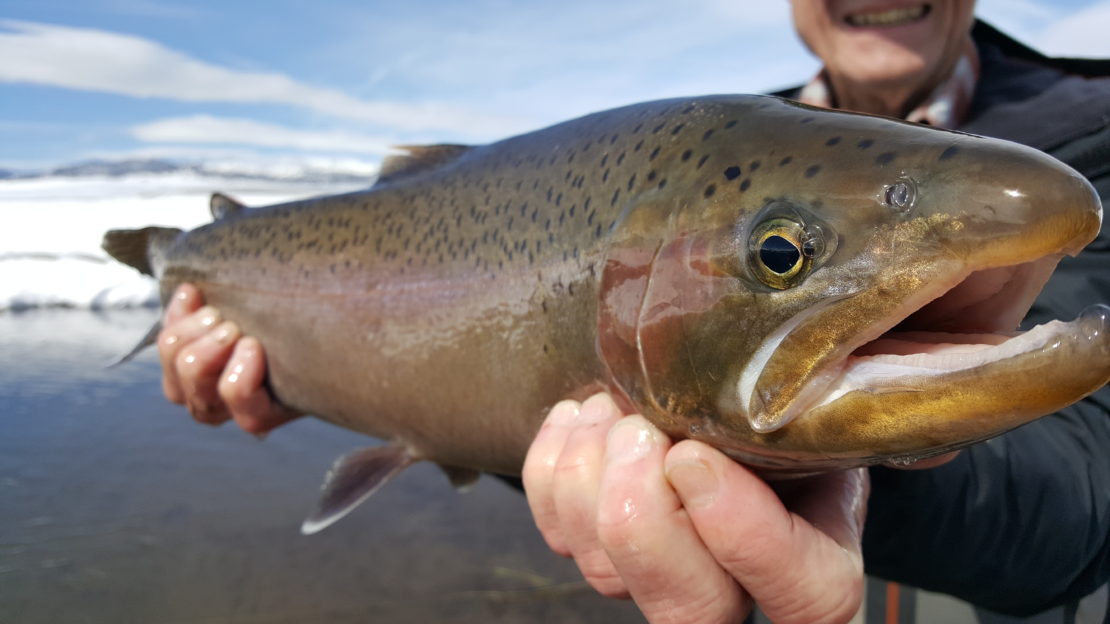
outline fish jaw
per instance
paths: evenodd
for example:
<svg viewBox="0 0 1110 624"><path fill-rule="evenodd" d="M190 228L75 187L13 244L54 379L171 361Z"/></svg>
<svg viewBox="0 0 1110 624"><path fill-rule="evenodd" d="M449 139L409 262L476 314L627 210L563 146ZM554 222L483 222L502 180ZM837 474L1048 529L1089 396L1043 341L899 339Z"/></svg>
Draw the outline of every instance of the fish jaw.
<svg viewBox="0 0 1110 624"><path fill-rule="evenodd" d="M906 336L909 354L849 356L839 376L813 406L785 427L761 437L759 451L735 445L725 452L744 462L781 471L809 471L881 462L907 465L1002 433L1060 409L1110 382L1110 307L1094 304L1070 322L1053 321L994 344L1000 336L930 333Z"/></svg>

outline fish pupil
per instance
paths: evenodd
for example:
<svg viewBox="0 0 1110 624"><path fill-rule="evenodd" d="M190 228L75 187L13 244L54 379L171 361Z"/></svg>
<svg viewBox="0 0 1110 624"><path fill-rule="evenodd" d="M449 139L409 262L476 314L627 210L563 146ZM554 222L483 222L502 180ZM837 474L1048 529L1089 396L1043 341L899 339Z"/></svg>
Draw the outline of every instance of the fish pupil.
<svg viewBox="0 0 1110 624"><path fill-rule="evenodd" d="M801 257L801 252L795 244L781 236L770 236L762 242L759 253L760 261L771 271L778 274L785 274L791 271L797 264Z"/></svg>

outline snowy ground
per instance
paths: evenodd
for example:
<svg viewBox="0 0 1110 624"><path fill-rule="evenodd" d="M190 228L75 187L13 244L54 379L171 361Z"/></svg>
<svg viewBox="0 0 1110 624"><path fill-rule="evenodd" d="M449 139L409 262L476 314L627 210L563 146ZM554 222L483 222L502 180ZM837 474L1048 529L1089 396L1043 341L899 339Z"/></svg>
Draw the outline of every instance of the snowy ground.
<svg viewBox="0 0 1110 624"><path fill-rule="evenodd" d="M85 307L95 309L157 305L155 281L113 261L100 248L101 235L108 229L133 228L155 225L191 228L209 221L208 198L212 191L222 191L254 207L303 197L347 191L369 185L341 185L278 179L225 178L177 172L170 174L138 174L121 177L56 177L0 181L0 307L0 311L47 307Z"/></svg>

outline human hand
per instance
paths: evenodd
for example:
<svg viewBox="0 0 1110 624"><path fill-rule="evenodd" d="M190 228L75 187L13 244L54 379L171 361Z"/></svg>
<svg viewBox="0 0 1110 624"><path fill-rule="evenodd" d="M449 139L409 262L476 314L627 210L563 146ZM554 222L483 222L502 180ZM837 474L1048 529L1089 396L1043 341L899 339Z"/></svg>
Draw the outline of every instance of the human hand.
<svg viewBox="0 0 1110 624"><path fill-rule="evenodd" d="M580 404L566 400L552 410L531 447L523 471L524 486L537 525L552 551L574 559L587 581L604 596L631 597L650 622L739 622L756 604L774 622L847 622L859 609L862 597L863 567L860 543L869 483L865 468L843 471L780 483L781 494L748 470L706 444L687 440L676 444L641 416L622 416L608 395L597 395Z"/></svg>
<svg viewBox="0 0 1110 624"><path fill-rule="evenodd" d="M218 425L232 419L245 431L257 435L263 434L300 415L274 401L263 385L266 373L264 351L255 338L243 336L235 323L222 320L217 309L204 305L203 296L195 286L184 284L177 289L165 311L157 344L163 372L162 384L164 393L170 402L186 405L195 420L204 424Z"/></svg>

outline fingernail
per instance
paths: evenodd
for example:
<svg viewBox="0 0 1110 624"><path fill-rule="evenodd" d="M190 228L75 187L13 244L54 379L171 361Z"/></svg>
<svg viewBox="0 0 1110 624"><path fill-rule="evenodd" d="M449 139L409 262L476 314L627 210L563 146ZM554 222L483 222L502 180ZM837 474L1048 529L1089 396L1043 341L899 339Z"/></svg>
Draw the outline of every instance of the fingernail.
<svg viewBox="0 0 1110 624"><path fill-rule="evenodd" d="M219 314L217 310L210 306L203 306L198 312L201 324L207 327L215 325L219 320Z"/></svg>
<svg viewBox="0 0 1110 624"><path fill-rule="evenodd" d="M184 286L179 286L175 291L173 298L178 301L183 301L188 298L188 292Z"/></svg>
<svg viewBox="0 0 1110 624"><path fill-rule="evenodd" d="M648 455L659 443L654 431L645 426L642 422L634 418L626 418L617 422L609 432L607 442L607 452L606 456L609 461L616 464L626 464L634 462Z"/></svg>
<svg viewBox="0 0 1110 624"><path fill-rule="evenodd" d="M551 417L548 422L553 426L566 427L572 426L578 419L581 406L576 402L570 401L566 401L558 404L552 408Z"/></svg>
<svg viewBox="0 0 1110 624"><path fill-rule="evenodd" d="M236 324L230 321L227 321L220 324L212 333L214 340L220 345L225 346L235 341L239 336L239 330Z"/></svg>
<svg viewBox="0 0 1110 624"><path fill-rule="evenodd" d="M607 395L601 394L591 397L581 404L578 414L577 425L591 425L599 423L613 417L615 411L615 407L612 401Z"/></svg>
<svg viewBox="0 0 1110 624"><path fill-rule="evenodd" d="M704 508L713 504L717 496L718 488L718 481L716 475L706 462L696 459L680 462L668 467L665 474L668 480L675 489L682 501L684 506L690 508Z"/></svg>

